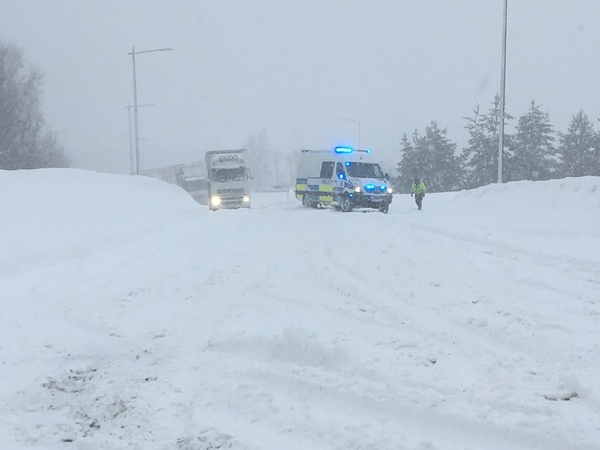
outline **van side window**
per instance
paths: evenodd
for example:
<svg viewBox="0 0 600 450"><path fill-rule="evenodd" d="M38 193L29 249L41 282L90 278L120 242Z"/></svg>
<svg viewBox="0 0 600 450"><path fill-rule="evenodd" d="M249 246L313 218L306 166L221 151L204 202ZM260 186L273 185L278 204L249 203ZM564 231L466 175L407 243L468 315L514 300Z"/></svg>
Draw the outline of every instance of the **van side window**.
<svg viewBox="0 0 600 450"><path fill-rule="evenodd" d="M320 178L332 178L332 175L334 166L334 162L330 161L323 161L321 167Z"/></svg>
<svg viewBox="0 0 600 450"><path fill-rule="evenodd" d="M336 165L336 176L337 178L342 180L346 178L346 174L345 173L343 164L341 162L337 162Z"/></svg>

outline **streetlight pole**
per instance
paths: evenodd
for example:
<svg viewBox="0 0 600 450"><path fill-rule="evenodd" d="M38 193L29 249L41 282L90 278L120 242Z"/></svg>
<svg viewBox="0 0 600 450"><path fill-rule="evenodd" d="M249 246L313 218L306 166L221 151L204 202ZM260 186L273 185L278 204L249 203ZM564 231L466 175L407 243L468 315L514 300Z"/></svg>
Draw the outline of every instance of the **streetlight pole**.
<svg viewBox="0 0 600 450"><path fill-rule="evenodd" d="M507 30L507 0L504 0L503 25L502 50L501 67L501 85L500 94L499 117L499 138L498 161L498 183L502 183L502 167L503 159L504 137L505 102L506 68L506 52Z"/></svg>
<svg viewBox="0 0 600 450"><path fill-rule="evenodd" d="M130 171L131 175L135 175L134 168L134 158L132 145L131 126L131 109L132 107L129 102L127 107L128 111L128 117L129 135L129 139L130 161Z"/></svg>
<svg viewBox="0 0 600 450"><path fill-rule="evenodd" d="M355 123L358 125L358 138L357 149L360 149L361 131L361 122L353 119L343 117L339 117L339 119L344 120Z"/></svg>
<svg viewBox="0 0 600 450"><path fill-rule="evenodd" d="M129 102L125 108L129 109L128 110L128 115L129 137L130 160L130 169L131 175L136 175L135 164L136 158L134 157L132 140L131 129L131 110L133 107ZM156 106L153 104L146 104L142 105L138 105L138 108L148 106Z"/></svg>
<svg viewBox="0 0 600 450"><path fill-rule="evenodd" d="M170 51L174 49L170 48L163 48L136 52L134 47L132 47L132 52L127 54L132 55L133 75L134 103L134 114L135 136L135 146L136 168L135 174L139 176L140 170L140 163L139 140L139 126L138 113L137 92L136 65L136 61L135 56L138 54L154 52L165 51Z"/></svg>

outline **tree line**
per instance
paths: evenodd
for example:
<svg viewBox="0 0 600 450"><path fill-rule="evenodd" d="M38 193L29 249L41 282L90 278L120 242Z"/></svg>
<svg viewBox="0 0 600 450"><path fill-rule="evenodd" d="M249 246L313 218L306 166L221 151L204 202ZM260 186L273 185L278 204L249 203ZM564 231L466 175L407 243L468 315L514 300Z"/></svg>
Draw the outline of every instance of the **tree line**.
<svg viewBox="0 0 600 450"><path fill-rule="evenodd" d="M467 147L457 152L457 145L448 138L446 129L441 128L436 121L432 121L421 134L416 129L410 137L404 134L400 147L401 156L397 166L398 177L394 180L397 192L408 192L415 176L425 181L429 192L438 192L471 189L497 182L498 176L499 129L500 122L499 98L497 95L490 109L485 113L476 105L472 117L466 118L469 136ZM505 132L502 162L502 180L506 182L525 180L547 180L567 177L600 176L600 132L596 131L591 120L582 110L573 115L566 133L556 132L547 113L535 101L531 101L529 108L517 121L512 134ZM505 113L505 123L509 124L514 117Z"/></svg>
<svg viewBox="0 0 600 450"><path fill-rule="evenodd" d="M5 44L0 41L0 169L8 170L59 167L68 167L69 163L65 155L64 149L57 141L56 134L46 130L41 107L42 77L38 69L26 67L22 51L17 46L10 44Z"/></svg>
<svg viewBox="0 0 600 450"><path fill-rule="evenodd" d="M409 136L404 133L400 145L400 159L397 163L397 175L392 180L396 192L408 193L415 176L425 181L429 192L439 192L471 189L498 182L499 127L500 123L499 99L497 95L487 112L483 112L479 106L474 107L473 116L465 118L469 137L465 148L459 150L457 145L448 138L447 131L434 120L421 132L416 130ZM513 133L504 132L504 146L502 162L502 182L526 180L534 181L585 176L600 176L600 131L595 131L593 123L582 109L573 115L566 133L556 132L550 121L549 113L544 111L538 103L532 100L527 110L516 122ZM271 147L266 129L262 129L248 137L243 147L248 148L257 191L267 189L275 184L288 185L293 184L299 153L282 154ZM516 119L511 114L505 114L505 124L509 125Z"/></svg>

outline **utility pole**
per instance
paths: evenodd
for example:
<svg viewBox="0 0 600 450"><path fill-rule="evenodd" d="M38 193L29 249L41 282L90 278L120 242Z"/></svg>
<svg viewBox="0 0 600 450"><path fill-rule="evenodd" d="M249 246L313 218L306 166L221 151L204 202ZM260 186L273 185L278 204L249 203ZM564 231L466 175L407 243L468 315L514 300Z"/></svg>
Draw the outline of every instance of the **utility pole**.
<svg viewBox="0 0 600 450"><path fill-rule="evenodd" d="M130 164L130 174L133 175L135 174L134 169L134 162L135 164L134 158L132 142L131 127L131 106L129 102L127 106L128 112L128 116L129 138L129 142Z"/></svg>
<svg viewBox="0 0 600 450"><path fill-rule="evenodd" d="M137 159L133 152L132 144L131 123L131 110L133 107L129 102L128 105L124 108L128 109L128 115L129 137L130 161L130 169L131 175L136 175L136 163ZM156 106L153 104L146 104L142 105L138 105L138 108L148 106Z"/></svg>
<svg viewBox="0 0 600 450"><path fill-rule="evenodd" d="M165 51L170 51L174 49L170 48L163 48L151 50L141 51L136 52L134 47L132 47L132 52L127 54L132 55L133 77L134 103L134 114L135 136L135 147L136 165L136 169L135 174L139 176L140 170L140 162L139 139L139 126L138 113L137 92L136 62L135 56L138 54L154 52Z"/></svg>
<svg viewBox="0 0 600 450"><path fill-rule="evenodd" d="M506 69L506 52L507 30L507 4L508 0L504 0L503 25L502 47L501 70L501 83L500 94L499 117L499 138L498 161L498 183L502 183L502 171L504 140L505 101Z"/></svg>

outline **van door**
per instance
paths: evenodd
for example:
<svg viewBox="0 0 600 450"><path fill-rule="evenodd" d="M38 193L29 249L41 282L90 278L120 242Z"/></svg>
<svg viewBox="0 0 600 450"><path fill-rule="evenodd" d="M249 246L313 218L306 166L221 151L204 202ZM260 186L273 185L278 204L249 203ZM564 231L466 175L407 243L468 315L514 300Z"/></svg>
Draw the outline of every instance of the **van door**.
<svg viewBox="0 0 600 450"><path fill-rule="evenodd" d="M336 165L334 174L335 176L334 180L333 199L336 202L341 202L342 196L346 189L347 181L347 174L345 164L342 162L337 162Z"/></svg>
<svg viewBox="0 0 600 450"><path fill-rule="evenodd" d="M318 181L318 185L309 186L310 190L318 195L318 202L322 204L330 204L333 200L333 194L335 181L336 179L334 173L335 165L335 161L321 161L320 178L312 180Z"/></svg>
<svg viewBox="0 0 600 450"><path fill-rule="evenodd" d="M340 162L337 162L336 164L336 168L335 172L337 180L345 180L347 177L344 166L344 164Z"/></svg>

